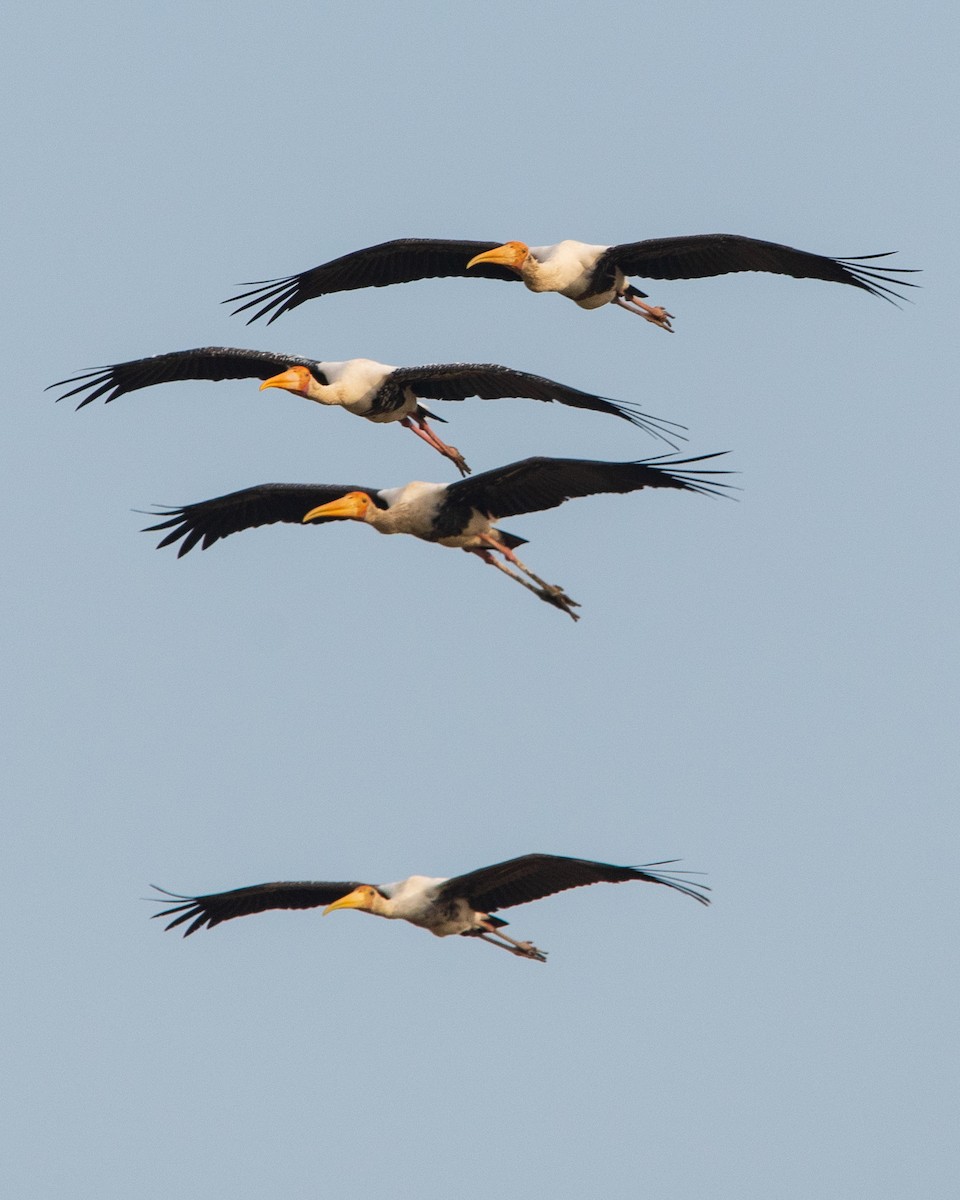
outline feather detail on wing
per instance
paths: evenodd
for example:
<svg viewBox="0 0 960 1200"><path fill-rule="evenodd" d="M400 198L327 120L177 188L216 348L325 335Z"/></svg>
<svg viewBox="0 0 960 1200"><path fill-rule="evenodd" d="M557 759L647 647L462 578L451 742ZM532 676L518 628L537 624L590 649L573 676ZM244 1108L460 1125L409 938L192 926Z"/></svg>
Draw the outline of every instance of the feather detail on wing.
<svg viewBox="0 0 960 1200"><path fill-rule="evenodd" d="M359 250L298 274L251 283L251 290L230 297L224 303L232 304L242 301L231 313L236 315L252 308L257 309L247 320L251 323L269 314L269 323L308 300L330 293L372 287L380 287L423 279L456 276L492 278L508 281L519 279L515 272L495 264L482 264L467 271L466 264L476 255L495 248L502 243L438 239L397 239Z"/></svg>
<svg viewBox="0 0 960 1200"><path fill-rule="evenodd" d="M564 890L603 882L616 883L636 880L666 885L707 905L710 901L702 892L709 890L703 885L686 883L674 873L653 872L650 868L673 865L669 862L650 864L641 867L619 866L591 861L543 854L529 854L450 879L441 887L441 897L463 896L476 911L487 912L531 902Z"/></svg>
<svg viewBox="0 0 960 1200"><path fill-rule="evenodd" d="M702 478L707 475L726 474L730 472L699 469L695 472L684 468L689 464L697 464L719 457L715 454L674 460L655 459L618 463L587 460L534 457L461 480L449 486L447 504L474 508L494 519L552 508L571 498L607 493L626 493L645 488L667 488L716 494L727 485Z"/></svg>
<svg viewBox="0 0 960 1200"><path fill-rule="evenodd" d="M755 271L850 284L892 301L906 298L889 286L912 287L918 286L899 277L916 271L900 268L875 269L873 262L892 253L840 258L819 255L780 244L732 234L705 234L689 236L653 239L610 247L597 263L600 270L614 264L625 274L647 279L685 279L710 277L730 273Z"/></svg>
<svg viewBox="0 0 960 1200"><path fill-rule="evenodd" d="M257 378L265 380L290 366L306 366L322 384L326 382L317 360L300 356L215 346L173 352L125 362L88 371L50 385L46 390L74 383L79 385L57 397L58 401L87 391L77 406L78 410L103 396L106 404L122 395L139 389L173 381Z"/></svg>
<svg viewBox="0 0 960 1200"><path fill-rule="evenodd" d="M158 549L183 539L177 552L180 558L199 543L204 550L223 538L243 530L279 522L299 524L311 509L355 491L364 491L381 507L378 490L353 485L263 484L211 499L180 507L160 510L150 515L165 517L159 523L145 528L144 532L170 530L158 544ZM328 519L320 518L310 524L324 524Z"/></svg>
<svg viewBox="0 0 960 1200"><path fill-rule="evenodd" d="M274 909L305 909L326 906L345 896L361 885L356 882L306 882L267 883L204 896L183 896L152 885L155 890L162 893L167 899L152 898L156 903L168 904L171 899L178 902L160 912L152 914L153 918L175 917L164 928L169 930L187 922L191 922L184 931L185 937L204 927L211 928L226 920Z"/></svg>

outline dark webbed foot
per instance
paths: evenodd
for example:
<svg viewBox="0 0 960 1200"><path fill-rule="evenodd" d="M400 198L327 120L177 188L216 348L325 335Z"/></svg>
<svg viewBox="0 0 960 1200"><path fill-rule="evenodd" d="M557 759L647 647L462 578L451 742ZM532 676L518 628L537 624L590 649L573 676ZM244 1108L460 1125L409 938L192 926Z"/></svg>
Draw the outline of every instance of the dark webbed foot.
<svg viewBox="0 0 960 1200"><path fill-rule="evenodd" d="M528 941L517 942L512 952L518 956L545 963L547 961L546 952L541 951Z"/></svg>
<svg viewBox="0 0 960 1200"><path fill-rule="evenodd" d="M476 554L487 564L495 567L542 600L564 611L575 621L579 620L579 616L573 612L571 608L581 606L565 594L561 588L547 583L531 573L511 554L509 559L516 562L535 582L531 582L513 571L504 563L495 557L491 550L474 547L469 547L468 552ZM502 547L497 544L496 548L502 553L510 554Z"/></svg>
<svg viewBox="0 0 960 1200"><path fill-rule="evenodd" d="M565 612L576 622L581 618L571 610L576 607L580 607L579 603L569 598L560 587L553 585L545 585L544 587L532 589L541 599Z"/></svg>
<svg viewBox="0 0 960 1200"><path fill-rule="evenodd" d="M481 927L464 931L461 936L475 937L507 951L515 956L546 963L546 953L540 950L528 941L519 941L506 934L500 929L491 928L485 921Z"/></svg>

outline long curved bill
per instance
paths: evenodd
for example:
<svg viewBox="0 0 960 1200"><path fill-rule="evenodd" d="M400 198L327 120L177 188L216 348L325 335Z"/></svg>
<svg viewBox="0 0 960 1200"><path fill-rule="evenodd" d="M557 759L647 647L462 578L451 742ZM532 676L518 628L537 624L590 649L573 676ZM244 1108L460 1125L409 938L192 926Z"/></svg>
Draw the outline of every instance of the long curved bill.
<svg viewBox="0 0 960 1200"><path fill-rule="evenodd" d="M361 519L370 501L364 494L350 493L338 499L319 506L311 510L301 519L301 523L306 523L319 518Z"/></svg>
<svg viewBox="0 0 960 1200"><path fill-rule="evenodd" d="M528 253L528 247L522 243L514 242L509 242L475 256L467 264L467 269L476 265L488 263L504 266L519 271Z"/></svg>
<svg viewBox="0 0 960 1200"><path fill-rule="evenodd" d="M338 909L359 908L365 908L367 905L367 899L365 894L358 889L337 900L324 908L322 915L326 915Z"/></svg>
<svg viewBox="0 0 960 1200"><path fill-rule="evenodd" d="M306 390L311 375L307 369L301 366L295 366L265 380L260 386L259 391L274 387L301 393Z"/></svg>

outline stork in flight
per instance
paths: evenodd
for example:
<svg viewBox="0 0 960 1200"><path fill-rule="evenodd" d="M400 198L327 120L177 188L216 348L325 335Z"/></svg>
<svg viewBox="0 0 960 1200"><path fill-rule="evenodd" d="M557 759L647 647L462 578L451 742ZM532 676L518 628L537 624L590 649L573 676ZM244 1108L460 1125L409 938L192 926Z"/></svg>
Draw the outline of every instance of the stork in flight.
<svg viewBox="0 0 960 1200"><path fill-rule="evenodd" d="M259 389L279 388L326 406L336 406L376 424L398 422L454 463L462 475L471 473L458 449L443 443L427 420L441 420L421 405L420 400L461 401L471 396L487 399L522 397L617 416L634 424L676 449L673 439L683 439L682 426L644 413L636 405L610 400L540 376L495 364L448 363L413 367L394 367L363 358L334 362L262 351L215 346L172 352L98 368L54 383L47 389L77 384L57 398L65 399L80 395L79 409L103 397L105 404L136 390L174 381L258 378L264 381Z"/></svg>
<svg viewBox="0 0 960 1200"><path fill-rule="evenodd" d="M185 924L184 937L234 918L274 909L303 909L324 907L324 914L349 908L390 919L401 919L441 937L456 935L480 938L519 957L546 962L546 954L530 942L517 940L502 932L507 922L492 914L498 910L524 904L569 889L602 882L641 881L665 886L708 906L707 886L683 878L684 873L653 870L674 865L675 859L637 867L613 865L581 859L534 853L482 868L454 878L436 878L414 875L398 883L376 885L356 882L273 882L203 896L185 896L155 888L168 898L157 903L177 902L152 916L159 918L173 917L165 928L169 930Z"/></svg>
<svg viewBox="0 0 960 1200"><path fill-rule="evenodd" d="M537 457L527 459L449 484L412 482L400 488L384 489L338 484L264 484L200 502L153 513L165 518L145 531L168 530L158 547L179 542L178 558L199 544L205 549L235 532L277 522L306 524L355 519L385 534L403 533L477 555L577 621L577 605L559 586L549 584L530 570L514 553L527 540L494 527L500 518L552 508L569 499L603 493L628 493L650 487L720 495L725 484L708 477L729 473L700 467L717 454L684 459L613 462Z"/></svg>
<svg viewBox="0 0 960 1200"><path fill-rule="evenodd" d="M851 285L891 301L904 298L896 288L918 286L901 278L912 270L876 264L892 252L855 257L829 257L779 244L733 234L707 234L651 239L611 246L590 244L568 239L553 245L531 247L520 241L507 242L404 238L358 250L298 274L258 282L223 303L236 304L234 315L254 309L248 323L269 315L269 322L311 299L336 292L397 284L421 279L460 276L523 282L531 292L557 292L587 310L613 303L670 332L672 313L644 302L648 295L629 282L628 276L660 280L701 278L741 272L763 272Z"/></svg>

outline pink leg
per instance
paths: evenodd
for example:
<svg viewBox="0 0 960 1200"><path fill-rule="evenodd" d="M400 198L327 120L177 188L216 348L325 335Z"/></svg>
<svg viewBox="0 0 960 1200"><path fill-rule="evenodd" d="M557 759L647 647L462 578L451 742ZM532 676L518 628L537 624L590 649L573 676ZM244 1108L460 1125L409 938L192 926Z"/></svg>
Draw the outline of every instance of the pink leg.
<svg viewBox="0 0 960 1200"><path fill-rule="evenodd" d="M541 951L528 941L518 941L505 934L500 930L478 930L466 931L465 936L476 937L489 943L504 949L514 955L546 963L546 953Z"/></svg>
<svg viewBox="0 0 960 1200"><path fill-rule="evenodd" d="M463 457L457 449L442 442L428 424L425 418L415 417L405 417L400 423L404 427L412 431L429 445L444 456L452 460L462 476L468 476L471 472Z"/></svg>
<svg viewBox="0 0 960 1200"><path fill-rule="evenodd" d="M548 584L528 568L509 547L502 543L490 533L479 535L482 540L493 549L500 553L521 571L547 591L562 594L562 589L555 585Z"/></svg>
<svg viewBox="0 0 960 1200"><path fill-rule="evenodd" d="M569 598L559 587L547 584L527 570L524 566L509 549L500 545L493 539L484 538L495 548L506 556L540 586L534 586L497 559L490 550L475 548L469 551L476 554L487 564L495 567L546 602L564 611L576 622L580 617L572 611L572 607L579 607L578 603Z"/></svg>
<svg viewBox="0 0 960 1200"><path fill-rule="evenodd" d="M673 332L670 320L673 315L668 313L663 307L647 305L642 299L635 297L627 300L622 297L616 297L615 303L629 312L639 315L649 322L666 331Z"/></svg>

